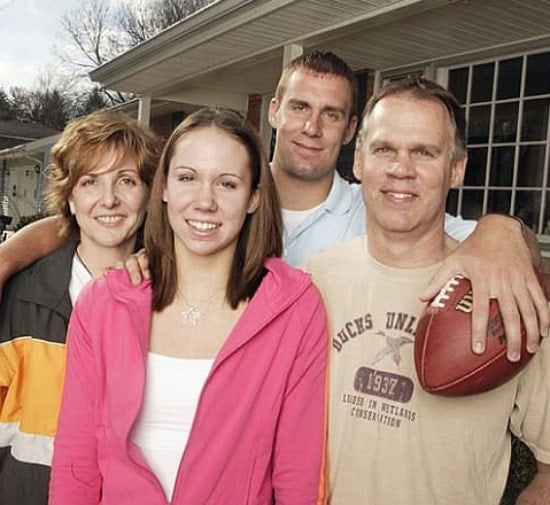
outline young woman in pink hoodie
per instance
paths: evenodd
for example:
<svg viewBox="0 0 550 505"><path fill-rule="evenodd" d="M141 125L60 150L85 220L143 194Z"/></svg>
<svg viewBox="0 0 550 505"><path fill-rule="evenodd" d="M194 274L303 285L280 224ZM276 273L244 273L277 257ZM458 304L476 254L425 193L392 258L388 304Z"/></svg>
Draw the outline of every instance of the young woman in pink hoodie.
<svg viewBox="0 0 550 505"><path fill-rule="evenodd" d="M115 270L83 291L70 322L67 368L50 487L51 504L244 505L309 505L325 502L325 409L328 338L322 299L308 276L280 261L282 225L277 195L258 134L239 114L226 110L203 109L186 118L167 141L152 188L144 238L151 268L151 279L133 287L125 270Z"/></svg>

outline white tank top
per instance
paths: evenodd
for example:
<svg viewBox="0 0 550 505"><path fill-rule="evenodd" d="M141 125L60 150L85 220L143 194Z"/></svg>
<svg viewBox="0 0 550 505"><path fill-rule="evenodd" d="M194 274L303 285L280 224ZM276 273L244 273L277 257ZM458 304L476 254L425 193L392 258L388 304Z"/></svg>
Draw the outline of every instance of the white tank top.
<svg viewBox="0 0 550 505"><path fill-rule="evenodd" d="M75 302L83 287L92 279L92 275L83 263L82 263L77 254L73 255L71 274L68 290L72 305L74 307Z"/></svg>
<svg viewBox="0 0 550 505"><path fill-rule="evenodd" d="M139 446L145 459L163 487L167 501L171 501L174 486L181 459L189 436L200 394L212 365L214 359L188 359L167 356L148 352L146 380L143 404L131 436L134 443Z"/></svg>

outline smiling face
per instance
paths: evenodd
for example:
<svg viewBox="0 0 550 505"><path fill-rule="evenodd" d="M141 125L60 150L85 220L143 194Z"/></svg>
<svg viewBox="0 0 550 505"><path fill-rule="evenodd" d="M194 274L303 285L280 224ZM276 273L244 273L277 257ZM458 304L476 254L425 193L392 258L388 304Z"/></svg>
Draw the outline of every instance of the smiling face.
<svg viewBox="0 0 550 505"><path fill-rule="evenodd" d="M281 96L272 100L269 113L270 123L277 131L276 143L273 161L273 169L282 171L289 177L301 180L317 181L321 179L332 179L341 146L349 142L354 135L357 119L354 115L350 118L352 107L352 91L350 83L342 76L327 74L319 74L303 69L297 69L289 76Z"/></svg>
<svg viewBox="0 0 550 505"><path fill-rule="evenodd" d="M183 255L209 256L222 255L230 261L233 257L239 235L247 215L255 211L258 204L258 194L256 190L252 191L250 159L247 148L235 138L215 127L202 127L186 133L178 140L171 158L163 192L163 200L167 205L168 220L173 231L176 257Z"/></svg>
<svg viewBox="0 0 550 505"><path fill-rule="evenodd" d="M445 201L449 188L461 185L466 163L466 156L453 163L454 143L454 134L449 115L443 104L435 100L417 99L405 93L383 97L375 106L368 119L366 134L356 151L354 173L362 182L363 195L367 209L367 220L369 233L405 233L417 238L431 232L442 233Z"/></svg>
<svg viewBox="0 0 550 505"><path fill-rule="evenodd" d="M82 247L89 251L107 248L121 248L130 252L134 246L137 232L143 221L149 192L147 187L140 177L135 159L128 157L123 158L113 166L113 162L119 160L114 151L110 150L101 156L94 169L81 175L72 190L69 199L69 207L80 229L80 240Z"/></svg>

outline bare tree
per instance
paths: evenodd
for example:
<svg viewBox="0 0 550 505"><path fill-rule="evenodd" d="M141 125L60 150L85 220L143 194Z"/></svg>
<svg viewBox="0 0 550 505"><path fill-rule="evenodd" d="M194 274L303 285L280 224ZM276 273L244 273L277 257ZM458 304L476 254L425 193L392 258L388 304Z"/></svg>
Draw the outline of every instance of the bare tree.
<svg viewBox="0 0 550 505"><path fill-rule="evenodd" d="M117 14L117 19L120 29L124 31L130 38L130 44L133 46L143 42L168 27L210 4L213 0L139 0L136 2L128 2L121 4Z"/></svg>
<svg viewBox="0 0 550 505"><path fill-rule="evenodd" d="M59 130L63 128L69 118L70 103L68 97L57 89L43 89L27 90L23 88L13 88L9 91L17 107L17 118L40 124Z"/></svg>
<svg viewBox="0 0 550 505"><path fill-rule="evenodd" d="M89 72L93 69L112 59L119 54L144 41L166 28L216 0L122 0L117 9L112 9L109 0L83 0L78 9L67 11L62 19L63 43L56 45L55 50L57 56L67 70L75 73L85 80ZM106 95L110 103L121 103L132 97L121 93L102 90Z"/></svg>
<svg viewBox="0 0 550 505"><path fill-rule="evenodd" d="M99 87L95 87L87 93L81 93L77 95L77 101L75 111L78 116L86 115L94 111L99 110L105 109L109 105L106 100L105 95Z"/></svg>
<svg viewBox="0 0 550 505"><path fill-rule="evenodd" d="M113 58L129 47L128 37L118 29L115 20L116 15L112 11L108 0L84 0L78 9L67 11L62 18L63 38L63 44L54 46L55 53L68 72L72 72L81 79L87 80L90 71ZM127 99L122 93L105 91L111 103L120 103Z"/></svg>
<svg viewBox="0 0 550 505"><path fill-rule="evenodd" d="M41 68L39 73L35 79L33 88L36 88L43 91L55 89L64 94L72 94L79 85L79 76L65 72L53 65L49 64Z"/></svg>
<svg viewBox="0 0 550 505"><path fill-rule="evenodd" d="M108 106L105 96L97 87L89 88L78 87L71 79L58 73L52 68L45 68L37 78L33 87L29 89L22 87L12 87L7 93L0 89L0 119L17 119L21 121L28 121L38 123L59 130L63 129L67 121L74 118Z"/></svg>
<svg viewBox="0 0 550 505"><path fill-rule="evenodd" d="M78 9L66 11L62 19L62 26L65 38L70 45L57 49L63 61L68 62L80 68L86 73L109 60L127 48L127 44L122 40L117 32L116 25L113 21L114 13L111 12L111 8L108 0L84 0Z"/></svg>
<svg viewBox="0 0 550 505"><path fill-rule="evenodd" d="M15 104L12 98L0 87L0 120L10 120L16 118L16 113L17 109Z"/></svg>

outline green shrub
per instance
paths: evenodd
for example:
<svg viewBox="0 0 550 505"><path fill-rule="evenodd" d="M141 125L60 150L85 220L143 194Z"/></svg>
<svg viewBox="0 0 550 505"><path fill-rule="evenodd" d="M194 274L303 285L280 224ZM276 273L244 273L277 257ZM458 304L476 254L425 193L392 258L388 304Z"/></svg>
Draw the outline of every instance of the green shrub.
<svg viewBox="0 0 550 505"><path fill-rule="evenodd" d="M505 491L500 505L515 505L518 496L525 487L530 483L536 472L536 461L530 449L522 442L514 436L512 438L512 455L509 473Z"/></svg>

